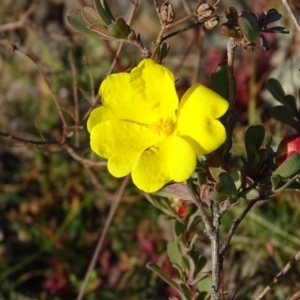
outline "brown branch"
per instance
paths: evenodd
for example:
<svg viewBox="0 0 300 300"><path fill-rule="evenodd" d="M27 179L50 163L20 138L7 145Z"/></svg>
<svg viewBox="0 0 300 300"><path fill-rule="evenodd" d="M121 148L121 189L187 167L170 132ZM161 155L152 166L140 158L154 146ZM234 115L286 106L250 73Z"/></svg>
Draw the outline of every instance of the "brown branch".
<svg viewBox="0 0 300 300"><path fill-rule="evenodd" d="M57 110L60 117L61 121L63 125L64 130L68 129L67 128L67 123L63 114L62 110L54 93L46 77L42 71L38 62L35 58L28 53L20 49L15 45L11 45L13 51L18 51L25 55L27 57L36 65L37 69L41 75L45 82L51 94L52 98Z"/></svg>
<svg viewBox="0 0 300 300"><path fill-rule="evenodd" d="M280 278L286 274L289 270L300 258L300 252L299 250L296 254L283 268L274 278L270 284L260 293L258 297L255 298L255 300L261 300L272 288L279 280ZM296 299L300 299L298 298L293 298Z"/></svg>
<svg viewBox="0 0 300 300"><path fill-rule="evenodd" d="M85 277L80 287L80 289L77 297L76 300L80 300L83 298L84 294L90 275L93 270L95 266L100 253L103 246L104 240L107 234L109 227L111 224L113 220L113 218L116 212L127 185L130 177L126 176L123 180L121 184L121 185L116 193L113 201L110 208L109 214L105 222L104 228L101 232L101 234L96 247L89 265L85 275Z"/></svg>
<svg viewBox="0 0 300 300"><path fill-rule="evenodd" d="M205 234L209 237L211 245L211 258L212 262L211 271L212 276L211 291L211 300L219 300L221 295L220 290L220 266L219 245L219 225L220 215L218 209L218 204L212 201L211 203L212 207L211 209L212 213L212 222L208 217L203 207L203 203L200 198L200 197L196 195L194 191L190 182L187 182L186 186L190 193L192 200L199 210L200 215L205 226Z"/></svg>
<svg viewBox="0 0 300 300"><path fill-rule="evenodd" d="M234 64L234 51L237 46L237 40L233 38L229 38L227 45L227 66L229 86L229 107L227 120L226 127L226 138L224 150L223 155L223 157L225 157L229 154L232 144L232 138L233 132L236 122L236 115L235 104L236 98L235 91L235 87L234 68L233 70Z"/></svg>
<svg viewBox="0 0 300 300"><path fill-rule="evenodd" d="M230 230L222 247L220 251L221 263L222 261L224 256L229 246L231 239L238 227L241 222L245 217L247 214L251 209L259 200L255 199L256 200L250 200L248 204L239 217L235 219L231 226Z"/></svg>
<svg viewBox="0 0 300 300"><path fill-rule="evenodd" d="M0 26L0 32L7 31L9 31L21 28L26 24L26 22L30 16L34 11L36 7L40 2L40 0L34 0L29 7L20 17L18 21L8 23L1 25Z"/></svg>
<svg viewBox="0 0 300 300"><path fill-rule="evenodd" d="M300 298L300 290L298 291L289 298L288 300L299 300Z"/></svg>
<svg viewBox="0 0 300 300"><path fill-rule="evenodd" d="M56 139L56 141L51 141L41 140L43 141L31 140L25 139L15 136L11 134L5 133L0 131L0 136L6 137L6 138L26 144L39 145L60 144L59 143Z"/></svg>
<svg viewBox="0 0 300 300"><path fill-rule="evenodd" d="M68 154L77 161L81 163L83 166L88 167L97 167L101 168L106 166L107 164L107 162L106 161L100 162L89 159L84 158L78 154L76 152L73 147L72 147L68 144L66 142L62 142L64 143L61 143L62 148L67 151Z"/></svg>

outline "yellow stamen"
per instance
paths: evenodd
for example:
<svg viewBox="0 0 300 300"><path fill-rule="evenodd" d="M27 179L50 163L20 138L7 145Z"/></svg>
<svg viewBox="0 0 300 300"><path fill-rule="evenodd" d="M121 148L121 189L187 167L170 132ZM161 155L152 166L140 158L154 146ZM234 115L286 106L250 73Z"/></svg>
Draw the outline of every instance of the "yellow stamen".
<svg viewBox="0 0 300 300"><path fill-rule="evenodd" d="M150 125L150 129L156 134L160 136L167 136L172 134L174 127L174 123L169 119L164 119L160 118L160 119Z"/></svg>

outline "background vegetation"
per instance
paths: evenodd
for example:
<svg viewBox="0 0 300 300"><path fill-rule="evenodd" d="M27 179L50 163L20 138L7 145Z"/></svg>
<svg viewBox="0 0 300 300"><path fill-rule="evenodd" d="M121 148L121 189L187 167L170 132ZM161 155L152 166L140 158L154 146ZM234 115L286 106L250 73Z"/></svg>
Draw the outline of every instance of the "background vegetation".
<svg viewBox="0 0 300 300"><path fill-rule="evenodd" d="M93 39L76 33L66 25L64 16L69 9L92 6L92 1L51 0L37 1L20 0L16 1L2 0L0 4L0 249L0 299L75 299L112 204L119 197L121 201L110 227L95 268L92 273L84 299L129 299L164 299L175 294L145 267L146 262L153 261L161 264L168 273L174 272L166 258L166 241L170 239L171 229L169 222L129 181L123 189L121 180L108 174L104 163L95 158L89 149L89 138L85 123L88 112L98 103L97 93L100 82L111 70L119 44L115 42ZM260 203L245 219L233 239L231 248L225 260L224 283L231 299L236 292L236 299L249 299L264 288L300 248L300 209L299 192L285 192L275 199ZM259 47L252 52L238 50L235 68L238 90L238 109L241 115L239 126L235 132L234 151L243 155L244 132L249 125L263 123L269 134L275 136L273 142L275 150L282 137L290 133L288 128L270 118L270 107L276 103L264 89L265 80L271 76L280 80L286 92L297 95L300 81L300 43L299 32L292 22L290 14L280 0L250 1L221 1L220 16L228 6L260 12L274 7L283 14L283 25L290 29L290 35L268 36L273 48L268 52ZM221 35L219 26L212 31L192 30L171 39L171 52L165 62L178 79L177 88L180 95L192 82L199 81L209 86L211 72L226 56L226 38ZM159 31L159 24L152 1L140 1L133 19L132 28L139 32L144 43L150 46ZM300 290L300 266L298 262L264 299L286 299ZM140 60L138 51L130 45L125 44L112 72L128 70ZM114 16L129 17L134 8L132 1L109 1ZM241 202L229 209L222 219L221 230L225 238L233 220L246 204ZM196 1L173 1L177 17L183 16ZM209 257L209 243L200 223L198 247ZM67 121L64 127L56 103ZM297 0L293 10L297 18ZM62 136L67 138L60 142Z"/></svg>

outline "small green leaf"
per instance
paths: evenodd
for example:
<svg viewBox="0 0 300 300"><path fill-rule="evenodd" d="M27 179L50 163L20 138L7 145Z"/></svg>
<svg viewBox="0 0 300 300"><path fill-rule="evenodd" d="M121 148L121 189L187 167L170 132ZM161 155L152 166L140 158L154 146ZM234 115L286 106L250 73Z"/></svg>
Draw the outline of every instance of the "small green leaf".
<svg viewBox="0 0 300 300"><path fill-rule="evenodd" d="M292 127L293 128L297 129L298 125L299 126L296 120L294 120L294 116L293 115L287 107L280 105L273 107L271 112L271 116L278 121L288 125Z"/></svg>
<svg viewBox="0 0 300 300"><path fill-rule="evenodd" d="M180 289L185 298L182 299L185 300L190 300L191 298L190 292L189 288L185 285L187 284L181 283L180 282L179 287Z"/></svg>
<svg viewBox="0 0 300 300"><path fill-rule="evenodd" d="M214 180L217 182L219 181L219 175L224 172L226 171L223 168L219 167L211 167L210 165L209 170L209 171Z"/></svg>
<svg viewBox="0 0 300 300"><path fill-rule="evenodd" d="M271 78L266 82L265 88L266 87L276 100L280 102L280 103L284 105L284 101L285 93L280 83L277 79Z"/></svg>
<svg viewBox="0 0 300 300"><path fill-rule="evenodd" d="M108 26L108 30L112 37L119 39L127 39L130 32L130 29L123 18L119 18L116 22L116 23L111 24Z"/></svg>
<svg viewBox="0 0 300 300"><path fill-rule="evenodd" d="M228 76L227 65L223 64L219 64L214 70L211 76L211 86L212 90L219 94L221 96L226 99L228 99L229 91L229 83Z"/></svg>
<svg viewBox="0 0 300 300"><path fill-rule="evenodd" d="M66 20L69 25L75 30L83 34L84 34L88 35L92 37L101 38L101 34L100 36L99 33L89 30L89 24L85 21L83 17L82 18L81 10L77 9L75 9L67 12L66 16Z"/></svg>
<svg viewBox="0 0 300 300"><path fill-rule="evenodd" d="M164 62L163 61L167 56L169 52L170 48L170 44L165 42L164 42L158 50L157 54L158 56L158 62L160 63Z"/></svg>
<svg viewBox="0 0 300 300"><path fill-rule="evenodd" d="M178 217L176 213L172 207L169 200L158 197L154 196L156 195L145 194L146 199L154 206L161 210L163 212L167 215L171 217L176 218Z"/></svg>
<svg viewBox="0 0 300 300"><path fill-rule="evenodd" d="M229 22L230 21L233 25L237 26L238 24L238 15L237 10L233 7L229 7L227 10L226 8L225 15Z"/></svg>
<svg viewBox="0 0 300 300"><path fill-rule="evenodd" d="M106 0L94 0L94 6L96 9L100 17L106 25L109 25L113 23L114 22L114 18L110 10L108 4L107 6Z"/></svg>
<svg viewBox="0 0 300 300"><path fill-rule="evenodd" d="M256 155L261 146L265 136L265 130L263 126L261 125L257 125L255 126L251 126L247 129L245 137L245 144L247 155L248 161L248 165L251 166L252 165Z"/></svg>
<svg viewBox="0 0 300 300"><path fill-rule="evenodd" d="M94 32L98 34L98 38L100 37L101 39L110 40L117 40L116 38L112 37L107 28L102 26L98 24L93 24L88 27L88 29L92 32Z"/></svg>
<svg viewBox="0 0 300 300"><path fill-rule="evenodd" d="M247 130L246 134L245 139L246 144L250 144L254 146L257 151L259 150L263 142L265 135L265 130L263 126L261 125L257 125L255 126L250 126Z"/></svg>
<svg viewBox="0 0 300 300"><path fill-rule="evenodd" d="M207 263L207 261L206 257L202 256L199 256L198 254L198 258L196 262L195 267L194 277L198 276L198 275L203 269Z"/></svg>
<svg viewBox="0 0 300 300"><path fill-rule="evenodd" d="M247 193L241 193L240 197L246 198L245 199L250 201L251 200L259 199L260 195L259 191L255 189L250 189L252 190L245 192Z"/></svg>
<svg viewBox="0 0 300 300"><path fill-rule="evenodd" d="M280 183L282 178L281 177L280 175L273 175L271 178L272 185L272 189L273 191L277 189Z"/></svg>
<svg viewBox="0 0 300 300"><path fill-rule="evenodd" d="M185 224L183 220L180 219L176 219L178 220L175 220L174 228L175 234L175 236L178 237L183 236L183 235L185 232Z"/></svg>
<svg viewBox="0 0 300 300"><path fill-rule="evenodd" d="M224 172L219 175L219 181L216 186L216 191L223 196L238 196L238 192L234 182L232 178L228 173Z"/></svg>
<svg viewBox="0 0 300 300"><path fill-rule="evenodd" d="M298 113L298 109L296 104L296 100L294 96L292 95L286 95L284 98L284 100L285 106L289 108L294 115L297 115Z"/></svg>
<svg viewBox="0 0 300 300"><path fill-rule="evenodd" d="M242 37L242 35L234 25L230 23L224 23L221 28L221 32L224 36L231 37L238 39L241 39Z"/></svg>
<svg viewBox="0 0 300 300"><path fill-rule="evenodd" d="M234 182L237 189L239 189L242 184L243 176L242 177L242 172L240 168L236 166L235 166L230 169L230 175Z"/></svg>
<svg viewBox="0 0 300 300"><path fill-rule="evenodd" d="M87 23L91 25L92 24L98 24L105 27L106 25L101 19L96 11L91 7L85 7L81 10L81 14L83 18Z"/></svg>
<svg viewBox="0 0 300 300"><path fill-rule="evenodd" d="M241 30L249 42L254 42L259 32L259 27L257 18L254 14L247 11L242 11L242 15L238 17L238 23Z"/></svg>
<svg viewBox="0 0 300 300"><path fill-rule="evenodd" d="M160 196L162 197L173 198L179 198L185 200L191 200L193 199L188 189L185 184L181 183L173 183L175 184L171 184L165 187L159 191L154 194Z"/></svg>
<svg viewBox="0 0 300 300"><path fill-rule="evenodd" d="M156 264L152 262L148 262L146 266L149 269L155 273L161 278L169 285L171 286L180 293L181 291L178 284L172 279Z"/></svg>
<svg viewBox="0 0 300 300"><path fill-rule="evenodd" d="M179 244L174 241L169 241L167 245L167 250L168 256L172 264L177 265L180 269L183 272L185 269L183 265L182 258L182 254L179 248Z"/></svg>
<svg viewBox="0 0 300 300"><path fill-rule="evenodd" d="M199 224L202 220L202 219L199 215L199 214L198 210L194 210L196 211L190 215L188 219L188 221L186 225L186 231L189 232L195 228L195 226Z"/></svg>
<svg viewBox="0 0 300 300"><path fill-rule="evenodd" d="M216 190L212 190L211 193L211 198L215 201L219 203L220 202L225 201L228 197L227 195L223 195L219 194Z"/></svg>
<svg viewBox="0 0 300 300"><path fill-rule="evenodd" d="M207 299L207 298L211 293L211 278L208 276L204 276L199 282L197 286L197 289L200 293L200 297L198 297L198 300L203 300Z"/></svg>
<svg viewBox="0 0 300 300"><path fill-rule="evenodd" d="M296 152L285 160L273 173L272 176L276 176L278 175L282 177L283 178L287 178L291 177L296 174L299 173L300 167L300 154L297 152Z"/></svg>

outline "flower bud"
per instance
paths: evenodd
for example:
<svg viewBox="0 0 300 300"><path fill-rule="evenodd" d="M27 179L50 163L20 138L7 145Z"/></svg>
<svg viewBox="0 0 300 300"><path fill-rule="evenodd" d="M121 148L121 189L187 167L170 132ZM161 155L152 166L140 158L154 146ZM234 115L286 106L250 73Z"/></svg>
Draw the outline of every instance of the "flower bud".
<svg viewBox="0 0 300 300"><path fill-rule="evenodd" d="M161 7L160 11L160 15L161 19L164 24L168 24L173 22L175 15L175 13L171 4L166 1L165 1Z"/></svg>
<svg viewBox="0 0 300 300"><path fill-rule="evenodd" d="M300 134L295 134L285 138L280 142L276 155L276 163L277 165L281 164L289 157L293 154L297 152L300 153Z"/></svg>

